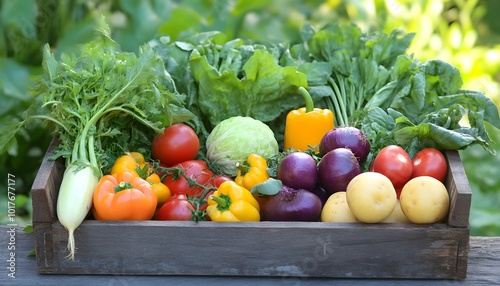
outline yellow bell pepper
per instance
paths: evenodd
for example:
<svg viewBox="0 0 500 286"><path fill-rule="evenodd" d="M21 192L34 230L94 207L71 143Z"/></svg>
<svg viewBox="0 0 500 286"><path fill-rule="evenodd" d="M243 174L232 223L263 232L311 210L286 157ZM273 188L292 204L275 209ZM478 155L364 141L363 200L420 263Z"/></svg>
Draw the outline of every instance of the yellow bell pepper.
<svg viewBox="0 0 500 286"><path fill-rule="evenodd" d="M260 221L260 208L258 202L253 196L250 191L232 181L227 181L222 183L219 187L208 199L207 214L212 221L219 222L257 221Z"/></svg>
<svg viewBox="0 0 500 286"><path fill-rule="evenodd" d="M166 185L161 182L161 178L157 175L145 160L143 155L138 152L128 152L116 160L111 169L110 175L126 171L131 173L138 177L140 177L150 183L153 190L156 194L158 198L158 205L163 204L171 195L171 191Z"/></svg>
<svg viewBox="0 0 500 286"><path fill-rule="evenodd" d="M307 106L291 111L287 114L284 135L284 148L287 149L293 148L298 151L304 151L312 147L317 151L322 137L329 131L334 128L334 119L333 112L328 109L324 109L314 108L313 100L305 88L301 87L300 86L299 91L304 98Z"/></svg>
<svg viewBox="0 0 500 286"><path fill-rule="evenodd" d="M266 159L256 154L252 154L248 156L247 160L238 166L238 172L235 181L237 184L247 189L247 190L251 190L255 184L261 183L265 181L270 177L267 171L267 164Z"/></svg>
<svg viewBox="0 0 500 286"><path fill-rule="evenodd" d="M144 179L149 173L149 165L145 169L146 163L144 157L141 153L137 152L126 152L125 154L117 159L112 166L110 174L114 174L126 171L133 173L135 175L140 177Z"/></svg>

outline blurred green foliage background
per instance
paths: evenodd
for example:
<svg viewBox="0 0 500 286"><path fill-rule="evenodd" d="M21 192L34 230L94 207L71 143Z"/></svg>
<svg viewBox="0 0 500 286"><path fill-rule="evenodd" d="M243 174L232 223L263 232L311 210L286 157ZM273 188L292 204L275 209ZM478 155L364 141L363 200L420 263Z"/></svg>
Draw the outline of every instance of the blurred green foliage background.
<svg viewBox="0 0 500 286"><path fill-rule="evenodd" d="M409 50L419 59L424 60L439 58L458 67L464 80L464 88L482 90L500 106L500 24L495 13L500 10L500 1L488 0L315 0L308 1L290 0L195 0L189 1L157 0L0 0L0 124L4 124L6 118L24 111L30 105L29 79L41 74L41 47L48 42L59 55L90 39L97 19L104 14L112 30L112 37L127 51L136 51L138 47L158 34L170 36L173 40L182 35L215 30L223 32L228 39L238 38L292 43L300 39L300 29L306 21L318 27L333 22L352 22L366 31L373 29L387 32L396 29L417 33ZM15 175L16 203L16 218L19 224L29 224L31 219L30 188L51 138L50 131L43 126L35 124L26 127L18 137L17 147L0 156L0 174L5 177L0 182L0 222L7 223L7 174ZM460 152L473 193L470 221L472 235L500 236L500 167L500 155L492 156L477 145ZM496 143L495 148L500 151L500 131L490 128L490 134Z"/></svg>

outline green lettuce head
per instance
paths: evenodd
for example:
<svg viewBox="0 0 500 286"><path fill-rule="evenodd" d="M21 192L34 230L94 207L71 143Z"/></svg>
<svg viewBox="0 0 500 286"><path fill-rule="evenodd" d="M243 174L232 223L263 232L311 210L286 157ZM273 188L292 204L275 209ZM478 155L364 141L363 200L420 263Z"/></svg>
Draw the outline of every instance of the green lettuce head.
<svg viewBox="0 0 500 286"><path fill-rule="evenodd" d="M278 143L274 136L273 132L267 125L260 121L249 117L236 116L224 120L215 126L215 127L209 135L206 142L207 152L207 158L219 166L221 170L227 175L233 177L237 175L238 170L237 165L242 163L247 159L250 154L256 154L267 159L272 156L278 153Z"/></svg>

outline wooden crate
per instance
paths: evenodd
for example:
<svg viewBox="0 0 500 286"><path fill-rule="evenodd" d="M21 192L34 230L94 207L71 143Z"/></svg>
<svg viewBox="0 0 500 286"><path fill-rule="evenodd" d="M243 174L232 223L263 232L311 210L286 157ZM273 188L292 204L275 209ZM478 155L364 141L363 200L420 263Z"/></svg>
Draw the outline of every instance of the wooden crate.
<svg viewBox="0 0 500 286"><path fill-rule="evenodd" d="M75 233L77 251L73 262L67 258L67 232L56 218L56 200L64 169L63 160L52 161L48 159L56 143L52 142L32 187L33 205L33 219L37 267L40 274L106 274L129 275L215 275L360 278L461 279L466 278L470 228L468 223L471 198L471 191L458 152L446 152L449 168L446 185L450 193L450 210L446 223L423 225L392 223L369 224L359 223L289 222L223 223L207 222L141 221L112 221L108 222L85 220Z"/></svg>

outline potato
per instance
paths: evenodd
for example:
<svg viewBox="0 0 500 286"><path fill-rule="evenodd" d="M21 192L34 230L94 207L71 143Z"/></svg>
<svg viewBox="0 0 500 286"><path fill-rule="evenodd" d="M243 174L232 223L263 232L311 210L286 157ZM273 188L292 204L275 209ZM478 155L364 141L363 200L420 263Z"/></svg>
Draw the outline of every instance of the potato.
<svg viewBox="0 0 500 286"><path fill-rule="evenodd" d="M429 224L443 221L448 213L449 207L449 195L446 188L442 182L430 176L422 176L411 179L408 183L406 183L401 192L400 201L402 210L410 222L418 224Z"/></svg>
<svg viewBox="0 0 500 286"><path fill-rule="evenodd" d="M402 211L401 207L400 202L398 199L395 207L392 213L386 218L381 222L388 223L408 223L410 222L403 212Z"/></svg>
<svg viewBox="0 0 500 286"><path fill-rule="evenodd" d="M326 222L357 222L356 218L351 211L347 203L346 196L346 192L336 192L329 196L323 207L321 214L321 221Z"/></svg>
<svg viewBox="0 0 500 286"><path fill-rule="evenodd" d="M346 193L347 202L353 214L359 221L367 223L374 223L381 222L391 214L396 206L397 200L396 192L390 180L384 175L374 172L364 172L353 178L347 186Z"/></svg>

